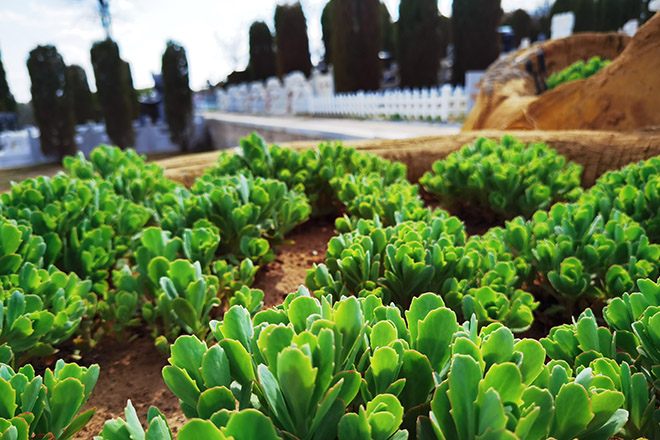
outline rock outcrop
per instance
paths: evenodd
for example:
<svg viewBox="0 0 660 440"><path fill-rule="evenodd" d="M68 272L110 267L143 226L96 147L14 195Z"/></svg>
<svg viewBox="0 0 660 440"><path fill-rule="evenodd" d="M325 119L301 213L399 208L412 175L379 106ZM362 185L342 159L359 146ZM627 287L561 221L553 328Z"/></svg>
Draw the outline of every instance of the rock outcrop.
<svg viewBox="0 0 660 440"><path fill-rule="evenodd" d="M489 67L483 79L479 95L475 106L468 116L463 127L463 131L489 129L514 130L608 130L625 131L660 127L660 14L655 14L631 39L621 34L605 34L587 33L542 43L504 57ZM587 79L565 83L550 91L542 93L546 77L581 59L586 60L596 55L614 61L609 66Z"/></svg>

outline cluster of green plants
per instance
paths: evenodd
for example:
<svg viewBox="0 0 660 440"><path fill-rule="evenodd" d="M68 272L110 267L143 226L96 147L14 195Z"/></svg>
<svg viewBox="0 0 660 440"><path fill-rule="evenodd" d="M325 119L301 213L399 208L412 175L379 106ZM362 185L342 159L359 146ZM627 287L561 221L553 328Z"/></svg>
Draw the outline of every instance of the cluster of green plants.
<svg viewBox="0 0 660 440"><path fill-rule="evenodd" d="M270 439L424 439L592 439L656 437L659 427L655 391L659 371L657 364L658 325L653 318L660 312L657 306L648 306L625 331L599 326L591 309L586 309L574 323L557 326L542 340L516 338L511 330L498 322L481 327L475 316L462 323L437 294L425 293L415 298L405 312L373 295L335 300L329 295L317 298L302 286L279 306L253 313L239 304L231 308L221 321L212 321L210 327L218 343L210 345L194 336L182 336L172 345L169 365L162 370L165 383L179 399L182 411L190 419L178 436L185 440L195 433L210 439L256 439L257 435ZM107 422L99 439L129 439L133 429L141 429L129 401L126 418ZM660 286L648 280L640 282L641 292L629 295L633 303L660 303ZM155 408L149 412L148 425L154 439L173 439L162 414Z"/></svg>
<svg viewBox="0 0 660 440"><path fill-rule="evenodd" d="M555 203L575 201L581 194L580 182L582 167L567 160L545 144L539 143L526 144L509 135L504 135L500 142L481 137L472 144L466 146L433 164L431 172L425 173L420 180L425 190L439 199L443 206L453 212L468 213L474 216L493 220L504 219L511 219L517 216L531 217L537 210L547 209Z"/></svg>
<svg viewBox="0 0 660 440"><path fill-rule="evenodd" d="M513 171L492 171L499 157L525 178L514 182L520 194L543 185L558 200L527 199L527 215L516 217L482 235L468 236L464 222L444 210L427 208L417 185L406 181L406 167L339 145L323 144L316 150L295 151L267 145L256 134L242 141L238 154L221 153L216 165L186 188L166 178L162 169L129 150L101 147L88 160L81 156L64 160L67 174L27 180L0 197L0 439L70 438L90 420L94 410L79 413L98 377L98 366L86 368L60 361L41 378L27 360L52 354L67 340L89 345L104 335L130 338L132 326L146 325L170 360L162 375L189 420L179 431L178 439L377 439L592 439L658 437L660 414L655 391L660 388L660 248L657 242L658 159L651 159L602 176L589 191L579 188L580 170L543 145L527 147L508 136L499 143L480 139L478 157L491 164L473 168L471 181L505 180ZM260 266L270 262L290 231L311 215L338 214L324 262L308 270L306 284L277 306L262 310L264 293L250 287ZM174 439L166 419L157 408L150 408L144 427L129 400L125 418L107 421L97 439ZM536 322L550 330L539 340L521 337ZM503 203L495 196L479 201L493 212ZM226 300L228 308L221 320L212 320L212 311Z"/></svg>
<svg viewBox="0 0 660 440"><path fill-rule="evenodd" d="M585 62L581 60L574 63L562 70L551 75L546 81L547 89L551 90L564 83L577 80L586 79L611 64L611 60L603 60L598 56L594 56Z"/></svg>
<svg viewBox="0 0 660 440"><path fill-rule="evenodd" d="M89 160L80 155L63 160L66 172L52 177L40 177L13 184L11 190L0 197L0 344L11 348L19 366L32 357L52 354L58 345L75 343L79 348L94 346L104 335L131 336L125 329L144 323L150 327L159 347L165 350L181 332L206 337L212 309L241 289L252 284L258 268L275 258L272 246L283 242L285 234L308 218L311 208L304 194L277 180L239 175L218 177L202 176L190 190L165 177L162 169L131 150L123 151L117 148L99 147L93 151Z"/></svg>

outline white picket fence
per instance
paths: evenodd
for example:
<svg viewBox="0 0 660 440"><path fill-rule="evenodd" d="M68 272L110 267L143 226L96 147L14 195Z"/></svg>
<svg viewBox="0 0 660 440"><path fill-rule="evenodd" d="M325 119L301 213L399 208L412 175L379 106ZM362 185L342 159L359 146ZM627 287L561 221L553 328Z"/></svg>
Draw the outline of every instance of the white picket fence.
<svg viewBox="0 0 660 440"><path fill-rule="evenodd" d="M463 88L453 88L447 85L441 87L418 90L390 90L344 94L333 94L334 87L331 74L321 74L316 71L308 81L301 72L293 72L285 77L282 84L278 78L269 78L265 83L255 82L231 86L226 89L217 91L215 108L206 100L199 100L199 110L215 110L238 113L274 115L318 115L340 117L372 118L377 117L411 119L429 119L446 121L451 118L461 118L467 114L468 98Z"/></svg>
<svg viewBox="0 0 660 440"><path fill-rule="evenodd" d="M411 119L428 119L446 121L451 118L459 118L465 116L467 109L467 97L461 87L452 89L449 85L438 88L415 90L390 90L374 92L361 92L349 94L341 94L328 97L310 97L306 102L301 102L299 106L301 113L346 117L370 118L377 117Z"/></svg>

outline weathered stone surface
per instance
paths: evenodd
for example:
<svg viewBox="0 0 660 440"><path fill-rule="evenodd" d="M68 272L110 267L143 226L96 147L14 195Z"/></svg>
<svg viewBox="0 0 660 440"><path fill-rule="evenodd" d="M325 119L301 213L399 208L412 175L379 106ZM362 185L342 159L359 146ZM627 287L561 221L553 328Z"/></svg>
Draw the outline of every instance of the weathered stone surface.
<svg viewBox="0 0 660 440"><path fill-rule="evenodd" d="M486 72L477 102L463 126L463 131L486 129L517 130L612 130L621 131L660 126L660 28L660 14L655 14L631 39L621 34L598 34L592 33L578 34L564 39L549 41L515 53L497 61ZM586 60L595 55L613 60L611 65L589 78L564 84L550 91L538 95L533 73L542 81L539 71L539 53L544 55L547 76L566 67L577 60Z"/></svg>

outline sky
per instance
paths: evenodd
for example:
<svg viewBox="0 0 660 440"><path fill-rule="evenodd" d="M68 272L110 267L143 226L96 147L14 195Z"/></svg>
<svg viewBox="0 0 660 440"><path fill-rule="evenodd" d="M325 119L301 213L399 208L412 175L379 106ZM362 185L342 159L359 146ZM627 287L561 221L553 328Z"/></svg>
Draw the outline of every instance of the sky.
<svg viewBox="0 0 660 440"><path fill-rule="evenodd" d="M168 40L173 40L185 46L189 62L191 86L194 90L204 88L208 81L216 84L234 70L244 70L248 61L248 28L253 21L262 20L274 31L273 18L275 6L290 0L109 0L112 19L112 37L119 43L121 57L130 63L135 87L139 89L153 86L152 73L160 71L162 54ZM91 89L95 90L94 80L89 51L93 42L105 38L96 9L97 0L0 0L0 54L11 90L18 102L28 102L30 98L30 83L26 62L29 52L39 44L54 44L67 64L79 64L86 70ZM312 63L318 62L324 53L320 17L327 0L301 0L307 21ZM532 11L545 4L548 0L501 0L505 12L520 8ZM395 21L398 16L399 0L383 0ZM451 14L451 0L438 0L440 12L446 15Z"/></svg>

